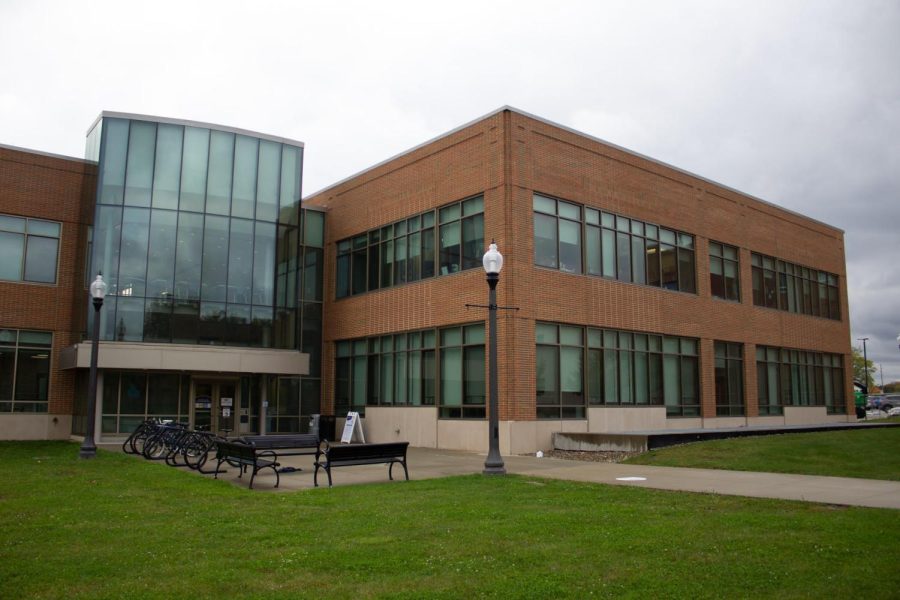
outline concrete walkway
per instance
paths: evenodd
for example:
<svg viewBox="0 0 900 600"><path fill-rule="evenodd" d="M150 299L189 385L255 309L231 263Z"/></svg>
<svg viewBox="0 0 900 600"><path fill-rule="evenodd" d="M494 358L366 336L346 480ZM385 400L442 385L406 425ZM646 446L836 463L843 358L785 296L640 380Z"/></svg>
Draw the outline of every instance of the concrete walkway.
<svg viewBox="0 0 900 600"><path fill-rule="evenodd" d="M672 490L805 501L854 506L900 509L900 482L849 478L632 465L590 462L528 456L509 456L504 458L508 473L565 480ZM411 479L420 480L482 472L484 455L445 450L409 448L408 463ZM334 486L388 482L387 465L367 465L333 469ZM313 488L313 458L309 456L281 458L282 465L297 467L303 470L282 474L279 490L286 491ZM254 490L273 491L274 478L267 469L255 478ZM231 467L218 478L246 487L250 475L239 478L237 469ZM394 466L394 479L403 479L402 467ZM320 470L319 487L327 487L327 477ZM643 478L638 480L623 480L619 478ZM212 470L214 463L206 466Z"/></svg>

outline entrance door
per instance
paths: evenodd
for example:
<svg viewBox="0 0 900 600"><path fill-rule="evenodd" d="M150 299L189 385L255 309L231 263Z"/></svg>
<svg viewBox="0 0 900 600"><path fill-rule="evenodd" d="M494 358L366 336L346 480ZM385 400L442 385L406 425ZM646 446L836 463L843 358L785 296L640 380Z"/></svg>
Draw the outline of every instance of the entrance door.
<svg viewBox="0 0 900 600"><path fill-rule="evenodd" d="M236 414L240 407L236 392L237 386L235 381L220 381L198 380L194 384L194 409L193 420L194 428L201 430L207 430L219 435L226 437L235 433Z"/></svg>

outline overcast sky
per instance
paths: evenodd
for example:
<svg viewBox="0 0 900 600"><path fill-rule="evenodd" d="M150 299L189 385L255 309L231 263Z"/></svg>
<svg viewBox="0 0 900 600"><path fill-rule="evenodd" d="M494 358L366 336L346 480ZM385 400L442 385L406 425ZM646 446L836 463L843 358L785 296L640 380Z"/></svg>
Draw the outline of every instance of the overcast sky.
<svg viewBox="0 0 900 600"><path fill-rule="evenodd" d="M697 2L456 1L452 2L187 2L57 2L34 0L0 0L0 143L81 157L87 128L102 109L218 123L305 141L304 191L310 193L507 104L655 158L841 228L846 232L852 338L868 337L868 356L884 367L884 381L900 380L900 237L900 0Z"/></svg>

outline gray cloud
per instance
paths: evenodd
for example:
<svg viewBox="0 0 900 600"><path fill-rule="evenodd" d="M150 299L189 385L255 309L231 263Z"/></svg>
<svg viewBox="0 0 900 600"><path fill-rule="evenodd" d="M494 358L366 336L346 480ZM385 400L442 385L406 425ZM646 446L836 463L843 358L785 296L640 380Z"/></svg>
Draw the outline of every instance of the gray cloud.
<svg viewBox="0 0 900 600"><path fill-rule="evenodd" d="M306 141L305 191L312 192L507 103L651 156L846 230L852 337L870 336L869 354L885 366L885 379L900 379L900 356L895 339L900 330L896 226L900 220L900 39L900 4L891 0L767 2L454 2L451 6L417 2L267 3L252 6L237 1L126 3L5 0L0 9L0 113L0 142L80 157L86 128L101 110L119 110L217 122Z"/></svg>

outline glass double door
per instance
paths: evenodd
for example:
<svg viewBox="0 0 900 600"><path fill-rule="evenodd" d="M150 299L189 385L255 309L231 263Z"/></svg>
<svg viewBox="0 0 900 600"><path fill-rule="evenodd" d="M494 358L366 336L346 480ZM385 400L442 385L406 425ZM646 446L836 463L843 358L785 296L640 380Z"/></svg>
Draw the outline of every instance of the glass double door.
<svg viewBox="0 0 900 600"><path fill-rule="evenodd" d="M240 411L240 402L237 396L237 381L195 380L193 388L193 425L195 429L212 432L223 437L236 434L237 424L236 414Z"/></svg>

